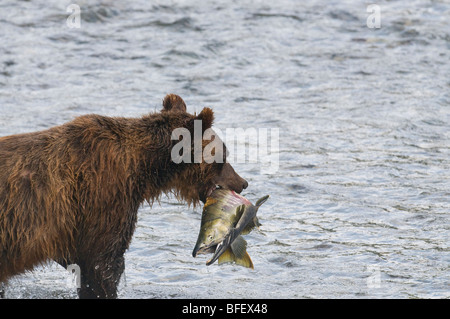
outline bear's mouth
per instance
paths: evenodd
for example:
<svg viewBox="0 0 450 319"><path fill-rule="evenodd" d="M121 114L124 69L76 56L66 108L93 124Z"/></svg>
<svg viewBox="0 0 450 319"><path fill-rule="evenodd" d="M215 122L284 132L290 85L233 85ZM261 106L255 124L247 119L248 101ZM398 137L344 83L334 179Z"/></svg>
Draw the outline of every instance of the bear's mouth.
<svg viewBox="0 0 450 319"><path fill-rule="evenodd" d="M217 189L219 189L223 187L217 184L213 184L213 185L207 188L205 193L200 195L200 200L204 203L206 203L206 199L211 196L212 193Z"/></svg>

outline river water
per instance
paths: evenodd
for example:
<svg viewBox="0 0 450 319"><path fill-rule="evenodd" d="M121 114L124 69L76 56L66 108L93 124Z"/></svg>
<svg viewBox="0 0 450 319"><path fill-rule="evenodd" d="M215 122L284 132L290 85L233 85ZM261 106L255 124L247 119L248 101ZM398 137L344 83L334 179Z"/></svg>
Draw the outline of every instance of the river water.
<svg viewBox="0 0 450 319"><path fill-rule="evenodd" d="M61 124L83 114L92 113L115 116L138 116L161 108L161 102L166 93L172 92L184 97L190 112L198 112L205 106L212 107L216 114L215 129L253 128L259 133L264 128L279 138L278 149L272 148L270 168L262 159L235 163L236 170L250 182L243 194L252 201L266 194L272 195L258 213L262 226L247 236L248 251L255 265L254 271L231 264L205 266L208 256L191 257L200 225L201 207L191 208L167 196L152 206L142 205L134 238L126 256L126 271L119 290L119 298L450 298L450 1L379 1L373 12L365 1L211 1L201 4L197 1L163 1L37 0L29 1L1 0L0 8L0 135L34 131ZM53 262L11 280L6 297L11 298L76 298L76 291L66 271ZM71 3L80 6L80 27L71 28L76 22L66 10ZM250 140L237 142L254 152L260 145Z"/></svg>

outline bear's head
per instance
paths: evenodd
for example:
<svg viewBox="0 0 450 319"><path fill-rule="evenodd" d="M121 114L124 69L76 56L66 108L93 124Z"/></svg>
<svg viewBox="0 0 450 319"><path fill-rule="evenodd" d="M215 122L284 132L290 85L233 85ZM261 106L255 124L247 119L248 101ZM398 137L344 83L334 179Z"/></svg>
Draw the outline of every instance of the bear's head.
<svg viewBox="0 0 450 319"><path fill-rule="evenodd" d="M226 148L224 144L211 128L214 118L213 110L205 107L198 115L192 115L186 112L186 105L182 98L174 94L168 94L164 99L162 113L170 116L172 120L172 149L172 163L178 166L177 172L171 184L174 192L180 197L190 203L196 203L200 200L205 203L207 197L217 188L224 188L232 190L240 194L248 185L247 181L238 175L230 164L226 160Z"/></svg>

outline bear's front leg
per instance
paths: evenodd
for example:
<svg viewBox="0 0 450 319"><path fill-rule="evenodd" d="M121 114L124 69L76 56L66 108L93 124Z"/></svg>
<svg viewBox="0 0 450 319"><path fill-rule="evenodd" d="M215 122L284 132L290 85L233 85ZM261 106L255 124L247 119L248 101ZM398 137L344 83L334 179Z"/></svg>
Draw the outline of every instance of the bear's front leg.
<svg viewBox="0 0 450 319"><path fill-rule="evenodd" d="M121 276L124 270L124 258L123 255L115 258L106 264L104 261L98 262L80 262L81 287L78 290L78 295L80 299L113 299L117 298L117 287Z"/></svg>

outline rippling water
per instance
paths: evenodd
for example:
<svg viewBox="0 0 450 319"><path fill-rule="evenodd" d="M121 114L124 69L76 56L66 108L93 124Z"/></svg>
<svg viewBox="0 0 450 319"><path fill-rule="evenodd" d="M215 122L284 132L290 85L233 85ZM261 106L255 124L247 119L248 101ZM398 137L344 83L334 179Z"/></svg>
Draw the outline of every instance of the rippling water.
<svg viewBox="0 0 450 319"><path fill-rule="evenodd" d="M200 111L204 105L212 107L216 115L215 127L223 130L230 127L278 128L280 136L279 167L277 173L261 174L260 163L237 163L234 168L251 183L244 195L252 201L268 193L272 197L259 211L262 228L247 236L248 250L255 264L255 271L232 265L205 266L206 256L191 257L200 224L201 208L191 208L165 197L151 208L145 205L140 209L136 233L126 257L126 271L118 295L123 298L450 298L450 293L450 5L448 1L380 1L381 28L367 28L367 4L362 1L313 1L306 4L299 1L213 1L200 5L195 1L110 1L2 0L0 6L0 135L39 130L66 122L81 114L96 113L107 115L138 116L159 109L163 96L171 91L184 97L190 112ZM69 289L66 271L54 263L11 280L7 294L8 298L75 298L75 289ZM67 28L67 8L71 2L81 7L81 28Z"/></svg>

